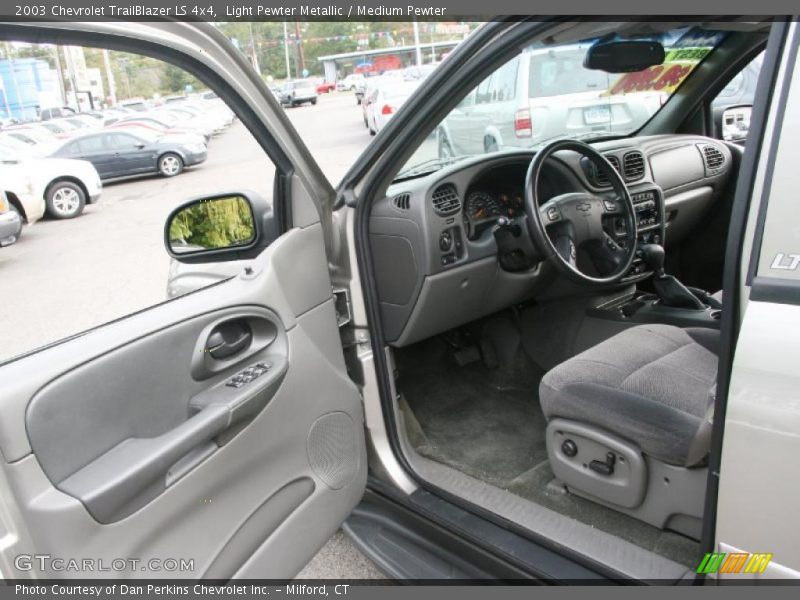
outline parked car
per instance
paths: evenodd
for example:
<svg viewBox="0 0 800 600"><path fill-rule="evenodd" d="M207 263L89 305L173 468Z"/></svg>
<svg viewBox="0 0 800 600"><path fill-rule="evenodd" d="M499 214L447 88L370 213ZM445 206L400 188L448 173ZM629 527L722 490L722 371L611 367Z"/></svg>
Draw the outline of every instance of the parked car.
<svg viewBox="0 0 800 600"><path fill-rule="evenodd" d="M190 125L184 125L179 122L172 116L165 114L158 114L153 112L149 112L122 118L109 125L106 129L122 129L131 127L149 129L155 134L164 136L180 134L196 136L198 139L207 144L211 137L212 130L207 127L197 127Z"/></svg>
<svg viewBox="0 0 800 600"><path fill-rule="evenodd" d="M58 139L52 133L44 128L17 126L0 130L0 141L5 140L8 142L9 138L27 145L31 149L36 146L42 144L55 143Z"/></svg>
<svg viewBox="0 0 800 600"><path fill-rule="evenodd" d="M19 214L15 211L7 200L5 192L0 189L0 247L7 246L13 244L18 240L22 230L22 222ZM0 187L4 184L0 180Z"/></svg>
<svg viewBox="0 0 800 600"><path fill-rule="evenodd" d="M39 114L40 120L44 121L77 114L77 111L70 107L66 106L61 106L57 107L50 107L42 109Z"/></svg>
<svg viewBox="0 0 800 600"><path fill-rule="evenodd" d="M209 102L204 102L205 106L198 105L193 102L185 101L163 107L153 112L154 115L164 114L176 119L176 124L182 124L204 131L210 131L215 135L229 128L233 121L231 113L215 110L215 106Z"/></svg>
<svg viewBox="0 0 800 600"><path fill-rule="evenodd" d="M64 121L49 120L38 123L27 123L19 125L19 129L23 129L28 127L35 128L40 128L50 133L55 137L59 139L66 139L75 135L78 131L75 126Z"/></svg>
<svg viewBox="0 0 800 600"><path fill-rule="evenodd" d="M26 156L0 143L0 175L8 184L7 190L14 206L19 210L25 222L31 224L41 218L44 212L54 218L60 219L73 218L81 214L86 204L96 203L101 196L102 186L98 173L89 161L66 158L38 157L31 155Z"/></svg>
<svg viewBox="0 0 800 600"><path fill-rule="evenodd" d="M22 223L33 224L44 216L46 207L44 197L34 191L35 186L33 178L37 171L20 166L20 161L15 158L13 153L9 152L8 147L0 145L0 185L8 203L11 209L19 214Z"/></svg>
<svg viewBox="0 0 800 600"><path fill-rule="evenodd" d="M281 104L289 107L293 107L307 103L314 105L317 103L317 93L312 82L301 78L300 80L290 81L283 84L280 89L280 100Z"/></svg>
<svg viewBox="0 0 800 600"><path fill-rule="evenodd" d="M205 144L172 139L168 136L147 138L124 131L117 131L112 129L75 138L65 143L50 156L57 157L82 159L93 164L103 181L147 174L160 174L166 177L172 177L182 173L185 167L197 165L205 161L207 157L207 148Z"/></svg>
<svg viewBox="0 0 800 600"><path fill-rule="evenodd" d="M117 103L113 108L119 108L134 112L145 112L150 110L150 103L142 99L132 99L128 100L125 100Z"/></svg>
<svg viewBox="0 0 800 600"><path fill-rule="evenodd" d="M315 89L318 94L326 94L336 90L336 83L322 80L318 82L317 81Z"/></svg>
<svg viewBox="0 0 800 600"><path fill-rule="evenodd" d="M369 103L368 118L368 129L373 136L385 126L392 116L419 87L421 80L413 80L388 80L377 87Z"/></svg>
<svg viewBox="0 0 800 600"><path fill-rule="evenodd" d="M339 91L354 91L358 85L358 84L363 82L365 78L364 75L359 73L360 74L351 74L340 80L336 84L336 89Z"/></svg>
<svg viewBox="0 0 800 600"><path fill-rule="evenodd" d="M90 130L100 129L103 125L103 121L101 119L81 113L71 116L65 117L52 121L56 123L66 122L73 126L82 133L86 133Z"/></svg>
<svg viewBox="0 0 800 600"><path fill-rule="evenodd" d="M356 94L361 99L357 102L361 105L362 117L365 126L374 136L374 118L372 114L372 103L376 96L376 93L379 87L390 82L396 82L396 79L382 76L373 76L365 80L357 89Z"/></svg>
<svg viewBox="0 0 800 600"><path fill-rule="evenodd" d="M439 156L471 154L477 151L491 152L498 149L531 147L567 129L572 135L589 134L599 128L611 132L627 130L631 122L643 122L660 107L661 94L655 91L613 94L610 83L620 77L597 70L593 71L593 77L576 78L574 74L581 68L587 45L568 45L553 49L534 49L526 51L487 78L469 94L441 125L437 131Z"/></svg>

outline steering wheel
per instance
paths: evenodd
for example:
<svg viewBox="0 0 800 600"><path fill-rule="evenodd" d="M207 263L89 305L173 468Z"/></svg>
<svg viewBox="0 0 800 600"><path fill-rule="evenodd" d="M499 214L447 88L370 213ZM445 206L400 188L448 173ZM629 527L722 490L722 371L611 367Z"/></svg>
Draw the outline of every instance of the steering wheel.
<svg viewBox="0 0 800 600"><path fill-rule="evenodd" d="M582 284L601 285L617 282L630 270L636 251L637 228L634 208L631 196L621 176L602 154L587 144L573 140L558 140L547 145L536 154L527 171L525 186L525 206L529 233L533 244L542 257L551 261L557 269L574 281ZM566 193L552 198L540 206L538 192L543 165L554 153L565 150L573 151L590 160L607 176L612 188L612 193L596 194L589 192ZM624 247L606 233L603 223L622 218L625 225Z"/></svg>

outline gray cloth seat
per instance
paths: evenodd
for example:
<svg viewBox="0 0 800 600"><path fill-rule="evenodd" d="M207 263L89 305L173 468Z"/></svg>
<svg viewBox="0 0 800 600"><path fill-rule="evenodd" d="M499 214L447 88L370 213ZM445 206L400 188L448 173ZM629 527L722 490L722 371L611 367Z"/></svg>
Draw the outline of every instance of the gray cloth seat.
<svg viewBox="0 0 800 600"><path fill-rule="evenodd" d="M644 454L673 465L687 466L694 438L707 414L711 401L711 391L715 387L719 348L719 332L711 329L697 328L683 329L669 325L649 324L630 328L558 365L546 374L540 383L540 401L545 417L549 420L558 417L577 421L596 426L636 444Z"/></svg>

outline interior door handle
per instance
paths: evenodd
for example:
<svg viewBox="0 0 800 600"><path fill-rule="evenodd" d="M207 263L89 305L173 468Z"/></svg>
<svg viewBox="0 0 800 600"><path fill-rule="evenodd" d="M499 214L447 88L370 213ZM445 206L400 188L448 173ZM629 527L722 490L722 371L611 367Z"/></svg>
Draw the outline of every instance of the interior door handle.
<svg viewBox="0 0 800 600"><path fill-rule="evenodd" d="M210 334L206 343L206 350L214 359L221 360L233 356L247 348L250 344L253 338L252 332L250 328L245 322L237 320L223 323L216 327Z"/></svg>

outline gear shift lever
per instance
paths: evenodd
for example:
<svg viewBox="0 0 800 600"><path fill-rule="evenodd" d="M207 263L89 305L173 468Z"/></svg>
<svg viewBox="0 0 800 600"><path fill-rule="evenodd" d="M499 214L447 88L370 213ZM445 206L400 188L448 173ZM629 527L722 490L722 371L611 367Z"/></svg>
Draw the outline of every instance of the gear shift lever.
<svg viewBox="0 0 800 600"><path fill-rule="evenodd" d="M645 244L640 247L642 258L645 263L654 273L654 278L663 278L665 275L664 265L665 259L665 252L662 246L657 244Z"/></svg>
<svg viewBox="0 0 800 600"><path fill-rule="evenodd" d="M653 283L660 302L665 306L692 309L705 309L704 305L695 295L673 276L666 274L664 269L665 253L663 247L657 244L647 244L640 247L642 258L648 268L654 272Z"/></svg>

